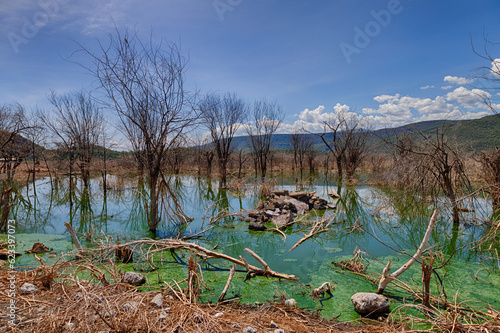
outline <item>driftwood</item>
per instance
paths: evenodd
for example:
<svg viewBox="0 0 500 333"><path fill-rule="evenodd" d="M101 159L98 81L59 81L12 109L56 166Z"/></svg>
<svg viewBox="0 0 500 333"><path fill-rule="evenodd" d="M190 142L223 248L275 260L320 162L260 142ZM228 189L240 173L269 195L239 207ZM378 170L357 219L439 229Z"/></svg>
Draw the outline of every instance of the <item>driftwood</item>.
<svg viewBox="0 0 500 333"><path fill-rule="evenodd" d="M225 286L218 299L218 302L222 302L232 281L234 274L235 274L236 266L234 263L231 269L229 276Z"/></svg>
<svg viewBox="0 0 500 333"><path fill-rule="evenodd" d="M325 226L325 221L323 220L316 222L315 224L311 229L309 233L307 234L301 239L291 248L287 251L289 252L291 251L308 239L316 235L324 232L329 230L328 228L332 222L332 221L328 222Z"/></svg>
<svg viewBox="0 0 500 333"><path fill-rule="evenodd" d="M150 245L153 249L149 253L153 253L170 249L187 249L195 252L199 255L207 259L210 258L222 259L237 265L245 267L247 271L255 273L255 275L270 277L274 277L289 280L298 281L298 278L293 275L289 275L273 271L266 262L255 253L249 249L244 250L257 260L263 267L263 269L249 264L244 258L237 259L230 256L207 249L197 244L186 242L181 240L173 239L151 240L153 239L142 239L139 240L112 246L104 247L94 250L101 252L101 255L107 256L120 247L127 247L132 248L139 245Z"/></svg>
<svg viewBox="0 0 500 333"><path fill-rule="evenodd" d="M63 224L65 225L73 240L78 251L78 252L82 252L83 250L83 249L78 239L74 230L70 224L66 222Z"/></svg>
<svg viewBox="0 0 500 333"><path fill-rule="evenodd" d="M385 268L383 269L382 276L379 283L378 287L377 294L382 294L384 291L387 285L408 269L414 263L418 260L426 248L431 235L431 232L433 228L438 214L438 210L435 210L429 222L426 232L422 241L419 247L416 252L409 261L402 266L396 271L388 275L392 261L389 261Z"/></svg>
<svg viewBox="0 0 500 333"><path fill-rule="evenodd" d="M331 290L333 290L335 289L331 284L330 282L324 282L322 285L312 291L312 296L316 298L317 298L325 294L326 292L329 296L333 297Z"/></svg>

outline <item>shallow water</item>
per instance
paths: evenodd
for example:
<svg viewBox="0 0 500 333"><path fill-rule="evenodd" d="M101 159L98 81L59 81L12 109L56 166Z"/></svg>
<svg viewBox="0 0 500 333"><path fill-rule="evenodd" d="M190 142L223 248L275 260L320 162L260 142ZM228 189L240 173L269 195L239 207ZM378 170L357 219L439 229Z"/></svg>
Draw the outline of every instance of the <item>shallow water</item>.
<svg viewBox="0 0 500 333"><path fill-rule="evenodd" d="M394 259L393 269L397 268L411 256L420 243L432 211L431 207L414 205L388 190L369 186L343 187L319 176L305 186L307 191L316 191L318 196L329 199L327 195L333 187L341 194L336 211L318 212L318 214L336 215L336 221L342 221L331 226L331 230L308 240L292 251L288 251L308 230L298 231L298 226L286 229L287 240L277 233L248 231L246 222L235 219L220 220L216 227L195 241L210 249L217 246L217 250L233 257L244 256L253 265L259 264L243 251L248 247L258 254L276 271L297 276L301 282L281 281L260 277L244 282L245 272L237 272L227 296L236 297L247 303L273 301L282 296L296 299L300 307L319 310L326 317L340 316L339 320L349 320L360 317L353 309L350 297L357 291L376 291L376 286L359 277L339 270L330 262L350 259L356 249L361 249L368 272L379 274L389 259ZM86 198L77 192L70 210L67 180L62 179L52 192L50 181L44 178L35 184L36 197L33 186L21 190L24 195L13 211L17 224L18 252L23 252L39 240L52 248L54 252L64 252L72 248L71 240L64 226L64 222L70 222L75 230L84 235L99 237L101 233L121 241L150 237L145 216L144 201L148 193L137 181L111 178L109 183L119 185L109 190L105 200L98 179L91 181L90 196ZM444 209L432 235L433 251L454 257L444 270L440 270L449 297L478 302L474 307L485 308L489 305L500 309L500 277L496 261L487 259L482 253L472 251L467 244L481 237L486 229L482 226L453 226L447 217L447 213ZM171 178L172 188L180 199L186 214L194 219L191 223L181 226L172 223L163 227L157 234L163 237L195 234L208 226L209 218L224 209L232 212L256 207L259 199L253 187L239 194L218 189L217 181L189 176ZM209 287L202 295L203 301L216 301L227 279L229 264L213 259L203 272L204 283ZM160 281L182 280L186 275L186 267L175 262L188 261L180 251L177 257L162 261L164 267L158 271L147 273L148 283L153 285ZM333 299L317 300L310 296L312 289L327 281L334 283ZM418 263L401 277L416 289L421 287L420 263ZM387 289L395 308L401 300L412 296L393 287ZM277 180L277 189L297 190L297 187L284 177ZM33 255L24 255L17 259L17 266L34 264ZM485 219L477 214L471 216L466 213L463 217L470 220ZM126 269L139 269L140 264L127 264ZM487 213L486 202L479 202L478 207ZM49 263L55 260L43 255L44 261ZM437 290L434 279L433 292Z"/></svg>

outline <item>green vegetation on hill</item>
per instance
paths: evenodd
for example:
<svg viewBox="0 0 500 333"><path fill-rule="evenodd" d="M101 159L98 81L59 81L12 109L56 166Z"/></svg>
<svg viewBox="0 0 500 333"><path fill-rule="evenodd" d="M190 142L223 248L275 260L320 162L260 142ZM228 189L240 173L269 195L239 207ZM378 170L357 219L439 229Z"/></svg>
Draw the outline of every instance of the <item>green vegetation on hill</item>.
<svg viewBox="0 0 500 333"><path fill-rule="evenodd" d="M491 115L479 119L450 121L444 120L428 121L415 123L391 129L383 129L374 131L369 140L369 145L380 151L386 150L381 143L381 138L400 136L408 132L415 140L422 136L418 132L430 136L443 129L450 144L454 145L460 149L467 151L488 151L500 145L500 115ZM284 151L292 149L291 140L291 134L277 134L273 136L273 147L275 150ZM242 148L246 151L250 150L247 136L234 137L233 143L236 150ZM318 151L327 151L327 149L319 136L312 134L301 134L313 139L313 146ZM327 134L326 139L331 139L331 135Z"/></svg>

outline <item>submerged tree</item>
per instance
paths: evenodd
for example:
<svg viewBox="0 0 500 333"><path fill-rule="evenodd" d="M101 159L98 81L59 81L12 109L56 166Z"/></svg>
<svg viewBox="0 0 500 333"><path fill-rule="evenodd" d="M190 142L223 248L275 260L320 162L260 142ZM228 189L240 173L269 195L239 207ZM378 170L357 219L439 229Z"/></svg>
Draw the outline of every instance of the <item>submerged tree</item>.
<svg viewBox="0 0 500 333"><path fill-rule="evenodd" d="M442 194L446 195L451 205L453 223L459 223L460 219L459 208L460 198L472 193L472 187L465 171L463 155L460 151L447 142L445 131L445 126L432 133L425 133L415 130L402 136L392 135L393 140L387 140L396 150L394 166L391 170L395 185L408 191L416 192L424 199L437 197Z"/></svg>
<svg viewBox="0 0 500 333"><path fill-rule="evenodd" d="M223 96L215 95L208 95L202 102L200 108L203 112L204 125L208 128L214 147L218 162L220 178L220 183L222 186L226 185L227 177L227 168L230 156L233 152L232 143L234 137L246 115L247 108L244 101L234 93L228 93Z"/></svg>
<svg viewBox="0 0 500 333"><path fill-rule="evenodd" d="M16 169L31 152L31 145L23 138L19 135L31 127L26 120L24 108L19 104L10 106L6 105L0 107L0 154L2 159L0 165L0 172L6 174L6 179L3 179L0 189L0 231L4 231L6 228L11 208L17 197L14 193L14 189L11 183L14 177Z"/></svg>
<svg viewBox="0 0 500 333"><path fill-rule="evenodd" d="M299 168L301 179L303 175L303 170L305 158L309 156L309 152L313 149L313 140L310 136L296 131L296 132L292 133L290 137L290 142L292 146L293 151L294 163L295 169ZM310 161L314 160L314 156Z"/></svg>
<svg viewBox="0 0 500 333"><path fill-rule="evenodd" d="M482 153L480 161L482 165L483 171L483 179L488 185L486 191L491 195L492 201L493 215L492 213L493 219L500 219L500 150L497 146L494 150L488 153Z"/></svg>
<svg viewBox="0 0 500 333"><path fill-rule="evenodd" d="M254 160L256 171L260 172L262 180L265 178L267 170L269 157L271 153L271 145L273 136L280 126L284 116L283 110L281 107L276 101L270 102L266 100L255 101L254 103L250 121L245 127L245 129L248 135Z"/></svg>
<svg viewBox="0 0 500 333"><path fill-rule="evenodd" d="M366 154L366 149L367 139L370 132L356 115L341 111L331 115L330 119L324 121L323 129L323 133L317 134L332 154L336 162L338 173L338 177L341 181L344 177L344 170L346 171L346 175L349 180L353 178L356 171L360 165Z"/></svg>
<svg viewBox="0 0 500 333"><path fill-rule="evenodd" d="M150 190L150 197L147 218L150 231L155 232L161 219L161 211L159 207L161 189L159 185L168 150L172 147L198 116L192 102L192 98L184 85L184 75L187 62L176 44L165 42L155 45L152 36L148 42L141 41L137 34L131 34L127 31L122 34L117 30L114 35L110 35L106 45L100 44L99 54L84 48L80 50L93 59L96 68L88 68L98 80L110 105L116 112L121 122L121 130L132 143L146 172Z"/></svg>
<svg viewBox="0 0 500 333"><path fill-rule="evenodd" d="M91 96L83 92L70 93L62 95L57 95L54 91L49 96L49 100L53 106L53 116L42 116L44 121L53 135L59 139L58 146L67 150L70 155L70 169L72 165L75 156L81 175L85 190L88 189L90 176L91 162L93 158L95 150L100 141L102 134L103 118L101 108L93 100Z"/></svg>
<svg viewBox="0 0 500 333"><path fill-rule="evenodd" d="M11 182L14 178L16 170L21 164L32 152L32 147L27 140L20 136L32 127L31 126L26 117L24 108L19 104L9 106L5 105L0 107L0 155L2 159L0 167L1 172L6 174L6 178L7 182Z"/></svg>

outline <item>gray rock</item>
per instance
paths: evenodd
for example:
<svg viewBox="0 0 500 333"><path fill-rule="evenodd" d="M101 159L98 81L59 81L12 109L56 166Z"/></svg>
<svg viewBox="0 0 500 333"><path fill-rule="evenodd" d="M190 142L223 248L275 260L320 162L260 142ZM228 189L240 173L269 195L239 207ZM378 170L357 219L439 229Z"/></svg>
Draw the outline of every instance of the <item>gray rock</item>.
<svg viewBox="0 0 500 333"><path fill-rule="evenodd" d="M166 319L168 316L168 315L167 311L161 311L160 316L159 314L159 319L162 321Z"/></svg>
<svg viewBox="0 0 500 333"><path fill-rule="evenodd" d="M139 286L145 283L146 281L146 279L142 274L133 272L126 272L123 277L122 282L130 284L134 286Z"/></svg>
<svg viewBox="0 0 500 333"><path fill-rule="evenodd" d="M161 308L163 305L163 295L160 293L159 292L151 301L151 305L156 306L156 307Z"/></svg>
<svg viewBox="0 0 500 333"><path fill-rule="evenodd" d="M249 230L259 231L263 231L267 229L263 224L259 223L255 222L257 223L250 223L248 227Z"/></svg>
<svg viewBox="0 0 500 333"><path fill-rule="evenodd" d="M273 210L268 210L264 213L267 213L265 214L272 217L276 216L279 216L279 213L278 213Z"/></svg>
<svg viewBox="0 0 500 333"><path fill-rule="evenodd" d="M280 196L287 196L289 195L289 191L287 190L276 190L278 191L273 191L272 194L274 194L274 195L279 197Z"/></svg>
<svg viewBox="0 0 500 333"><path fill-rule="evenodd" d="M125 302L121 307L121 309L128 312L133 311L137 308L139 307L140 303L132 301L127 301L129 302Z"/></svg>
<svg viewBox="0 0 500 333"><path fill-rule="evenodd" d="M278 328L278 325L273 321L271 321L270 326L270 328Z"/></svg>
<svg viewBox="0 0 500 333"><path fill-rule="evenodd" d="M364 315L367 314L383 313L388 311L390 306L385 297L379 294L371 293L360 292L355 294L350 298L355 308L359 313Z"/></svg>
<svg viewBox="0 0 500 333"><path fill-rule="evenodd" d="M298 215L302 215L309 211L309 205L303 202L293 198L288 198L284 199L284 202L291 205L291 210L293 211L294 209L292 208L295 208L296 212Z"/></svg>
<svg viewBox="0 0 500 333"><path fill-rule="evenodd" d="M29 283L25 283L19 288L20 293L25 294L33 293L37 291L38 289L38 287L33 284Z"/></svg>
<svg viewBox="0 0 500 333"><path fill-rule="evenodd" d="M251 327L245 327L243 330L243 332L248 333L255 333L258 331L255 328Z"/></svg>
<svg viewBox="0 0 500 333"><path fill-rule="evenodd" d="M329 203L328 205L327 203L327 209L337 209L337 206L334 204Z"/></svg>
<svg viewBox="0 0 500 333"><path fill-rule="evenodd" d="M275 328L274 333L284 333L286 332L282 329L276 329Z"/></svg>
<svg viewBox="0 0 500 333"><path fill-rule="evenodd" d="M298 191L296 192L291 192L290 191L289 196L296 199L303 198L307 198L309 197L309 193L308 192Z"/></svg>
<svg viewBox="0 0 500 333"><path fill-rule="evenodd" d="M246 214L248 214L248 217L252 218L256 218L255 219L259 217L260 216L260 212L257 210L254 210L250 211Z"/></svg>

